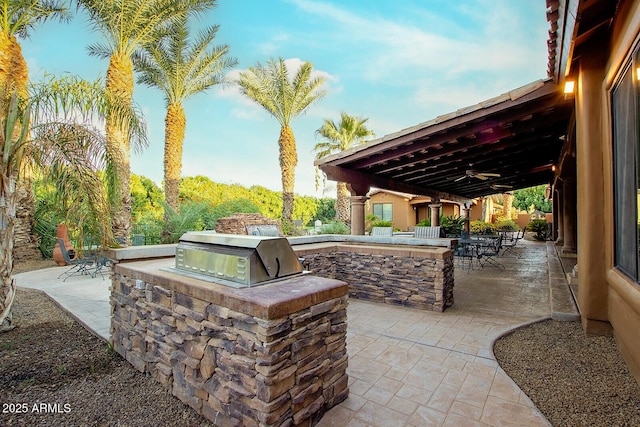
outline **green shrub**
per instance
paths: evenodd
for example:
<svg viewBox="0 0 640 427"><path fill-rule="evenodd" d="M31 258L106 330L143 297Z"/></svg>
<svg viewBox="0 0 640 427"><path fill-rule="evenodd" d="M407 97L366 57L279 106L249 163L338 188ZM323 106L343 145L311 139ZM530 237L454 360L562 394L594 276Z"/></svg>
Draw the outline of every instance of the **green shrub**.
<svg viewBox="0 0 640 427"><path fill-rule="evenodd" d="M547 236L548 226L548 221L541 219L537 220L534 220L529 223L526 228L529 231L535 232L534 238L537 240L542 241L546 240Z"/></svg>
<svg viewBox="0 0 640 427"><path fill-rule="evenodd" d="M371 227L392 227L393 225L394 224L390 221L376 220L371 223Z"/></svg>
<svg viewBox="0 0 640 427"><path fill-rule="evenodd" d="M459 236L462 232L466 218L455 215L449 216L442 216L440 219L441 235L447 236L450 235L454 235Z"/></svg>
<svg viewBox="0 0 640 427"><path fill-rule="evenodd" d="M326 224L324 224L318 234L350 234L350 230L348 226L342 222L333 222Z"/></svg>
<svg viewBox="0 0 640 427"><path fill-rule="evenodd" d="M513 220L504 218L499 218L495 223L494 225L496 230L507 231L518 231L519 229L518 225Z"/></svg>
<svg viewBox="0 0 640 427"><path fill-rule="evenodd" d="M372 224L375 222L380 220L380 219L377 215L369 214L365 216L365 227L366 231L370 232L372 227Z"/></svg>
<svg viewBox="0 0 640 427"><path fill-rule="evenodd" d="M415 225L418 226L431 226L431 222L430 219L424 219Z"/></svg>
<svg viewBox="0 0 640 427"><path fill-rule="evenodd" d="M187 202L181 204L178 213L173 212L168 205L165 205L165 212L168 213L168 219L163 230L162 243L177 243L179 239L185 232L192 231L201 231L207 229L207 223L206 219L210 216L212 208L207 202Z"/></svg>
<svg viewBox="0 0 640 427"><path fill-rule="evenodd" d="M470 226L470 232L474 234L495 234L495 228L493 224L478 220L474 220L476 221L471 221Z"/></svg>

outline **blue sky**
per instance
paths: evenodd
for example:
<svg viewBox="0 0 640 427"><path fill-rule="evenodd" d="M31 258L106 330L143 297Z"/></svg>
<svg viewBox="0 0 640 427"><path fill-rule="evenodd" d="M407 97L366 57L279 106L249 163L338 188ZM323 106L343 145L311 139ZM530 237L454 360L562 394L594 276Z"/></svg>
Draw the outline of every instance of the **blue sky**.
<svg viewBox="0 0 640 427"><path fill-rule="evenodd" d="M342 110L351 115L369 118L368 126L380 137L498 95L546 76L547 64L545 2L541 0L360 0L343 1L331 0L219 0L216 8L195 23L194 27L217 24L221 26L213 45L230 45L230 56L237 58L239 64L231 73L231 77L257 63L281 56L293 68L302 61L312 61L315 71L326 77L327 96L292 123L299 154L295 190L299 194L322 196L323 190L315 191L312 148L318 140L314 133L326 118L338 121ZM250 185L258 184L277 191L281 190L277 143L280 127L276 120L232 87L219 87L195 96L185 103L187 122L183 159L183 176L204 175L217 182ZM101 34L92 32L85 16L79 15L69 24L48 22L35 28L30 38L21 42L32 80L38 80L45 72L57 74L68 72L92 80L105 75L109 61L88 56L86 48L91 42L101 41ZM143 153L131 155L132 172L149 177L160 185L163 177L163 156L165 101L159 90L136 85L134 98L145 114L151 144ZM334 197L334 188L329 181L325 194Z"/></svg>

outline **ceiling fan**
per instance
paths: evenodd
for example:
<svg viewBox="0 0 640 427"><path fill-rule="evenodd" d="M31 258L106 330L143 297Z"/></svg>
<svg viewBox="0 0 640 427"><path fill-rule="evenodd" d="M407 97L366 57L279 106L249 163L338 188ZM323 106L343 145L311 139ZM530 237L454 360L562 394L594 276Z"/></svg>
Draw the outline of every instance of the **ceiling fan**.
<svg viewBox="0 0 640 427"><path fill-rule="evenodd" d="M467 178L474 178L482 180L486 180L492 177L500 177L501 175L497 173L486 173L480 172L474 169L467 169L464 175L454 180L454 182L458 182L463 180Z"/></svg>
<svg viewBox="0 0 640 427"><path fill-rule="evenodd" d="M493 184L489 186L494 190L500 191L503 190L508 190L513 188L513 186L512 185L500 184Z"/></svg>

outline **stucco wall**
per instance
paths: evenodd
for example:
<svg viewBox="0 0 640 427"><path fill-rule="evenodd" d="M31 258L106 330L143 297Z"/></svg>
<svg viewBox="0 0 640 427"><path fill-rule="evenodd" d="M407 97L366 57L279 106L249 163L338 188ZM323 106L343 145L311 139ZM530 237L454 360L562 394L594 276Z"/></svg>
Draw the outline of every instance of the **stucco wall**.
<svg viewBox="0 0 640 427"><path fill-rule="evenodd" d="M429 198L424 196L420 196L410 199L404 196L392 193L382 191L371 195L365 206L365 216L373 213L373 204L378 203L393 203L393 226L403 231L408 231L409 227L414 227L418 221L431 218L431 214L427 204L431 203ZM459 216L461 212L458 204L444 201L441 208L441 215L448 216Z"/></svg>
<svg viewBox="0 0 640 427"><path fill-rule="evenodd" d="M609 321L620 350L636 378L640 383L640 342L637 337L640 326L640 288L636 282L617 271L613 263L615 235L613 220L615 216L614 207L611 128L613 127L609 102L611 91L617 82L619 71L628 63L632 50L640 41L640 0L622 0L618 7L612 31L612 38L604 48L598 49L582 50L581 66L576 97L578 152L578 208L581 213L578 218L579 303L585 332L598 332L602 330L602 324ZM598 58L599 54L603 55L600 78L596 78ZM587 211L580 211L581 203L586 203Z"/></svg>

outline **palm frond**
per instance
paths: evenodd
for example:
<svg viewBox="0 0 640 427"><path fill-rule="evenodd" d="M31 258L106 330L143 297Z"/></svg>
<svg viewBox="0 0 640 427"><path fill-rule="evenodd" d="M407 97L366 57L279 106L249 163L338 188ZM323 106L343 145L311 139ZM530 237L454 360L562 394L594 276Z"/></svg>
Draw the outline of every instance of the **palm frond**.
<svg viewBox="0 0 640 427"><path fill-rule="evenodd" d="M106 38L110 40L109 47L128 56L132 54L142 46L152 43L157 36L158 32L162 33L178 19L191 15L196 15L211 9L215 6L216 0L78 0L78 4L87 11L95 29L105 34Z"/></svg>
<svg viewBox="0 0 640 427"><path fill-rule="evenodd" d="M51 19L56 19L62 22L67 22L72 18L64 1L53 0L4 0L4 4L0 6L0 28L5 33L19 36L23 38L28 38L31 30L36 25Z"/></svg>
<svg viewBox="0 0 640 427"><path fill-rule="evenodd" d="M277 60L272 59L268 60L266 65L258 64L242 73L236 82L245 95L264 108L278 120L282 126L289 126L292 119L305 112L308 107L323 97L327 92L321 87L325 80L322 76L311 80L312 64L308 62L303 63L294 76L290 79L286 63L281 57Z"/></svg>
<svg viewBox="0 0 640 427"><path fill-rule="evenodd" d="M139 73L138 83L160 88L164 93L167 104L180 104L193 95L202 92L223 81L224 73L236 65L237 61L227 56L229 50L228 46L210 47L217 31L217 26L208 27L201 32L192 43L189 38L187 18L176 19L170 28L166 37L162 38L160 43L145 46L144 52L134 56L134 67Z"/></svg>

